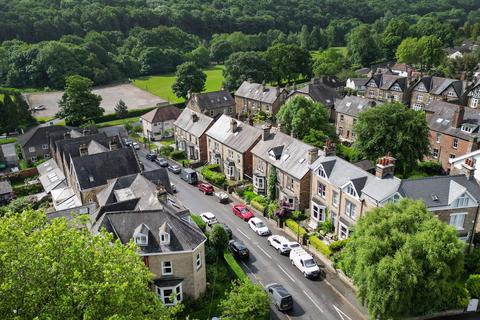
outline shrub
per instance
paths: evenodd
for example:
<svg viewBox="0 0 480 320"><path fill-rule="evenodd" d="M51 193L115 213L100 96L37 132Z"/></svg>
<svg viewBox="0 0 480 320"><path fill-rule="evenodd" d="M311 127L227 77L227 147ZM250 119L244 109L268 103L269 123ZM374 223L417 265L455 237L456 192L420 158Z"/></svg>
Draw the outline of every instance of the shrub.
<svg viewBox="0 0 480 320"><path fill-rule="evenodd" d="M204 166L204 169L207 169L213 172L221 172L220 165L218 164L209 164Z"/></svg>
<svg viewBox="0 0 480 320"><path fill-rule="evenodd" d="M250 203L254 198L258 196L254 191L248 190L244 190L243 195L244 200L248 203Z"/></svg>
<svg viewBox="0 0 480 320"><path fill-rule="evenodd" d="M43 188L41 184L26 184L22 185L16 186L13 187L13 191L17 197L22 197L39 193L43 191Z"/></svg>
<svg viewBox="0 0 480 320"><path fill-rule="evenodd" d="M192 219L198 227L198 228L202 230L202 232L205 232L206 228L206 224L201 218L199 215L191 214L191 217Z"/></svg>
<svg viewBox="0 0 480 320"><path fill-rule="evenodd" d="M300 233L300 236L302 236L307 233L307 231L298 225L295 221L291 219L287 219L285 223L286 223L287 227L291 230L296 234Z"/></svg>
<svg viewBox="0 0 480 320"><path fill-rule="evenodd" d="M469 293L471 298L480 298L480 274L471 274L466 282L466 287Z"/></svg>
<svg viewBox="0 0 480 320"><path fill-rule="evenodd" d="M112 113L110 114L104 115L100 117L93 119L95 123L99 123L108 122L110 121L122 119L123 118L119 117L116 113ZM156 107L149 107L151 108L129 110L125 118L138 117L139 117L150 111L154 109Z"/></svg>
<svg viewBox="0 0 480 320"><path fill-rule="evenodd" d="M345 240L338 240L331 243L330 246L331 251L334 253L341 251L345 246L348 242L348 239L343 239Z"/></svg>
<svg viewBox="0 0 480 320"><path fill-rule="evenodd" d="M480 248L475 248L473 251L465 256L465 261L464 268L468 275L469 274L480 274Z"/></svg>
<svg viewBox="0 0 480 320"><path fill-rule="evenodd" d="M293 210L290 215L291 219L292 219L296 221L302 221L306 219L307 217L302 211L298 210Z"/></svg>
<svg viewBox="0 0 480 320"><path fill-rule="evenodd" d="M418 170L419 170L429 175L438 175L442 174L442 166L440 162L436 161L425 161L418 163Z"/></svg>
<svg viewBox="0 0 480 320"><path fill-rule="evenodd" d="M170 155L174 150L174 148L170 146L162 146L160 149L159 154L162 156L166 157L170 156Z"/></svg>
<svg viewBox="0 0 480 320"><path fill-rule="evenodd" d="M216 249L219 254L225 250L227 246L229 239L228 235L224 228L220 225L219 224L215 224L212 228L212 229L209 233L209 240L214 248Z"/></svg>
<svg viewBox="0 0 480 320"><path fill-rule="evenodd" d="M172 151L169 156L174 160L179 160L186 159L186 153L184 151L180 150L175 150L177 151Z"/></svg>
<svg viewBox="0 0 480 320"><path fill-rule="evenodd" d="M324 232L324 233L328 233L332 231L333 231L333 225L331 221L330 220L326 220L326 221L319 223L318 228L320 230Z"/></svg>
<svg viewBox="0 0 480 320"><path fill-rule="evenodd" d="M347 160L347 161L354 162L360 160L361 157L359 152L355 149L353 147L349 147L342 144L338 144L337 147L337 151L339 156L341 156Z"/></svg>
<svg viewBox="0 0 480 320"><path fill-rule="evenodd" d="M265 209L265 206L255 200L252 200L250 203L251 206L259 211L263 213Z"/></svg>
<svg viewBox="0 0 480 320"><path fill-rule="evenodd" d="M201 173L204 178L211 183L212 183L218 186L223 186L225 182L226 178L225 175L220 172L216 172L209 169L208 166L206 166L202 168Z"/></svg>
<svg viewBox="0 0 480 320"><path fill-rule="evenodd" d="M254 201L262 205L262 206L266 206L267 204L267 199L263 196L261 195L257 195L251 200Z"/></svg>
<svg viewBox="0 0 480 320"><path fill-rule="evenodd" d="M317 250L327 257L331 256L332 252L328 245L321 241L318 237L314 236L310 236L309 239L311 245Z"/></svg>
<svg viewBox="0 0 480 320"><path fill-rule="evenodd" d="M242 280L247 279L247 277L245 273L238 263L229 251L224 251L224 258L228 265L231 271L235 274L238 279Z"/></svg>

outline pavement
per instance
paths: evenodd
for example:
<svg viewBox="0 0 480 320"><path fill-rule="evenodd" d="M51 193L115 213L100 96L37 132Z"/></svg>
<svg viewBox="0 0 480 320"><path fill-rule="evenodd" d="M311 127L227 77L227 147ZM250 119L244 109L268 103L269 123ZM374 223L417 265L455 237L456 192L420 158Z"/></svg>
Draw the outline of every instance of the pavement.
<svg viewBox="0 0 480 320"><path fill-rule="evenodd" d="M227 224L231 228L234 237L243 241L250 251L250 261L240 263L242 267L251 279L264 287L271 283L280 283L292 294L294 301L294 309L284 314L272 307L271 319L301 319L316 320L320 319L335 320L358 320L367 319L364 308L358 307L356 300L342 294L332 282L337 280L334 275L327 273L318 280L307 280L300 271L290 263L288 256L281 255L273 248L269 246L266 237L260 237L249 228L248 224L233 214L231 208L233 203L227 204L221 204L212 196L207 196L197 190L195 186L189 185L178 176L169 172L171 182L175 184L177 189L176 198L193 213L213 212L219 222ZM139 158L144 164L146 171L158 168L156 164L144 158L147 152L143 149L138 151ZM267 223L273 234L286 234L280 229L276 228L272 221L266 221L263 216L255 215Z"/></svg>

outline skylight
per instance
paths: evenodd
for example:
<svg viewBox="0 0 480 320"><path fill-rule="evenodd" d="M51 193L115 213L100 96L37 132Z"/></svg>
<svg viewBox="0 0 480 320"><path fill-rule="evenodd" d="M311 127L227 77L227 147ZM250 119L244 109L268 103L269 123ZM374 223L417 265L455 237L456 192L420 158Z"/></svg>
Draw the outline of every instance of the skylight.
<svg viewBox="0 0 480 320"><path fill-rule="evenodd" d="M441 123L443 120L443 118L438 118L436 121L436 123Z"/></svg>
<svg viewBox="0 0 480 320"><path fill-rule="evenodd" d="M298 161L301 165L305 160L305 158L302 158Z"/></svg>

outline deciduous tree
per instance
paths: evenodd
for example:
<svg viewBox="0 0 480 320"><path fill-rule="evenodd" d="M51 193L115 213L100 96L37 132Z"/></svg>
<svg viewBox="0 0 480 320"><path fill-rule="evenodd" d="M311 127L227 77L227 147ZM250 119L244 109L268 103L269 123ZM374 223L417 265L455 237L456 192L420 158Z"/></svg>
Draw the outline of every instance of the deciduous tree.
<svg viewBox="0 0 480 320"><path fill-rule="evenodd" d="M372 30L368 25L364 25L364 24L359 26L352 30L348 37L347 44L348 51L351 59L352 63L363 66L370 66L378 57L379 47L375 39L372 34Z"/></svg>
<svg viewBox="0 0 480 320"><path fill-rule="evenodd" d="M128 114L128 108L124 101L120 99L114 108L116 113L119 118L125 118Z"/></svg>
<svg viewBox="0 0 480 320"><path fill-rule="evenodd" d="M330 48L320 53L314 57L313 70L315 76L332 76L336 75L344 68L346 64L346 60L342 53L337 50L338 49Z"/></svg>
<svg viewBox="0 0 480 320"><path fill-rule="evenodd" d="M220 302L221 307L223 311L222 314L222 318L241 320L252 320L265 319L269 311L270 305L267 294L260 285L254 284L247 278L243 281L237 280L234 284L232 290L228 292L226 298Z"/></svg>
<svg viewBox="0 0 480 320"><path fill-rule="evenodd" d="M257 52L239 52L231 55L225 63L225 68L223 72L226 86L229 90L235 90L240 86L242 82L250 79L254 82L260 83L271 78L271 67L263 56Z"/></svg>
<svg viewBox="0 0 480 320"><path fill-rule="evenodd" d="M272 70L272 80L275 80L279 85L283 80L287 80L290 84L291 80L295 80L301 76L308 78L311 77L312 71L312 61L310 53L305 49L300 48L299 46L293 45L278 44L268 48L265 54L266 59L270 65Z"/></svg>
<svg viewBox="0 0 480 320"><path fill-rule="evenodd" d="M205 87L206 75L195 63L191 62L187 62L177 67L175 83L172 85L172 89L176 96L186 99L189 92L194 92L198 93L203 91Z"/></svg>
<svg viewBox="0 0 480 320"><path fill-rule="evenodd" d="M228 235L226 231L222 226L218 224L214 224L211 231L209 233L209 240L213 246L219 254L223 252L226 248L228 244L229 239Z"/></svg>

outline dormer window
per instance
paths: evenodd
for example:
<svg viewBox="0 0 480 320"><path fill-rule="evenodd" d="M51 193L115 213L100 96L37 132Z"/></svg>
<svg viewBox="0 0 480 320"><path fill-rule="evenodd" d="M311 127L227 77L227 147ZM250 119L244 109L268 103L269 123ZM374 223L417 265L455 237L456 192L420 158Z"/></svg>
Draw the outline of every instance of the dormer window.
<svg viewBox="0 0 480 320"><path fill-rule="evenodd" d="M135 243L140 246L144 246L148 245L148 239L146 235L140 234L136 236L135 237Z"/></svg>
<svg viewBox="0 0 480 320"><path fill-rule="evenodd" d="M149 227L144 224L140 224L135 230L133 236L133 238L135 242L138 246L147 246L148 244L148 239Z"/></svg>
<svg viewBox="0 0 480 320"><path fill-rule="evenodd" d="M169 225L165 222L159 229L159 233L160 245L169 245L170 243L170 231L171 229Z"/></svg>
<svg viewBox="0 0 480 320"><path fill-rule="evenodd" d="M469 205L469 200L470 200L469 196L465 193L458 198L454 201L453 206L456 207L465 207Z"/></svg>
<svg viewBox="0 0 480 320"><path fill-rule="evenodd" d="M349 184L346 189L346 193L352 196L357 197L357 194L355 189L353 185L351 184Z"/></svg>
<svg viewBox="0 0 480 320"><path fill-rule="evenodd" d="M466 124L462 124L461 129L463 132L468 133L472 133L477 127L476 125L465 123Z"/></svg>
<svg viewBox="0 0 480 320"><path fill-rule="evenodd" d="M318 175L321 177L326 179L327 177L325 172L321 167L318 171Z"/></svg>

